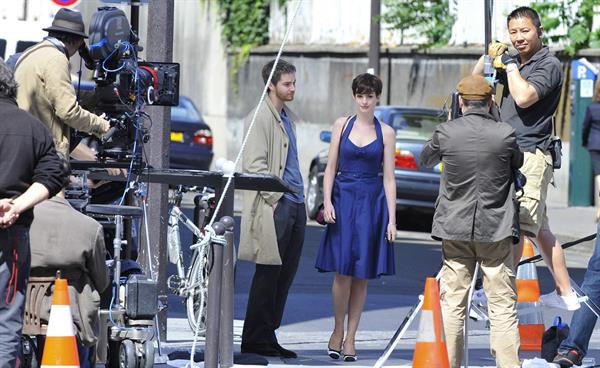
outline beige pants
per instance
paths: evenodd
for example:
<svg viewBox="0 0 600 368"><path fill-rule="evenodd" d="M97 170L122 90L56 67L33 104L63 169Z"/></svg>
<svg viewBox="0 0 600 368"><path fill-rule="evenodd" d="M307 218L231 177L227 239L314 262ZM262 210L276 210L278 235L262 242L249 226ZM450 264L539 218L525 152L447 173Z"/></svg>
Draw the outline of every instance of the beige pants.
<svg viewBox="0 0 600 368"><path fill-rule="evenodd" d="M481 270L483 274L483 285L488 301L488 311L490 322L490 339L491 353L496 359L497 367L507 368L521 367L518 355L520 344L516 306L516 295L515 276L513 269L512 244L508 238L502 241L487 243L444 240L442 247L444 258L444 263L441 273L441 301L444 329L451 368L460 368L463 355L464 339L463 334L469 288L474 275L476 263L480 262Z"/></svg>
<svg viewBox="0 0 600 368"><path fill-rule="evenodd" d="M519 219L521 232L528 236L537 237L540 230L548 230L549 228L546 206L546 201L548 186L553 181L552 155L537 148L535 153L527 152L524 153L524 163L520 169L527 179L525 187L523 189L523 195L518 198L520 205Z"/></svg>

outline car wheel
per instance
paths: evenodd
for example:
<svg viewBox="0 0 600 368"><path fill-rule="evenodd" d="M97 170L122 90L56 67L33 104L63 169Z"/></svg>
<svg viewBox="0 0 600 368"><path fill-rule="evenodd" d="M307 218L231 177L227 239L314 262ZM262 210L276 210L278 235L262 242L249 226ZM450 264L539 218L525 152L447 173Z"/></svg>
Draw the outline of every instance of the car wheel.
<svg viewBox="0 0 600 368"><path fill-rule="evenodd" d="M318 169L317 164L311 168L308 179L308 186L306 200L308 215L309 219L315 219L319 207L322 203L322 188L319 187L318 176Z"/></svg>

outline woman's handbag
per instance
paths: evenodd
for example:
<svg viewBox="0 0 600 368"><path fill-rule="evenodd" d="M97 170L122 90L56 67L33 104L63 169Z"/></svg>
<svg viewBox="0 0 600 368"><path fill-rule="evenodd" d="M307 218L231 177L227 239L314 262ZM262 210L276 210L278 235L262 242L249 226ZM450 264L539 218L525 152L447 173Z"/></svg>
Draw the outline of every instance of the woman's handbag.
<svg viewBox="0 0 600 368"><path fill-rule="evenodd" d="M324 215L324 206L325 205L321 204L318 209L317 214L315 219L318 224L322 225L326 225L327 223L325 222Z"/></svg>

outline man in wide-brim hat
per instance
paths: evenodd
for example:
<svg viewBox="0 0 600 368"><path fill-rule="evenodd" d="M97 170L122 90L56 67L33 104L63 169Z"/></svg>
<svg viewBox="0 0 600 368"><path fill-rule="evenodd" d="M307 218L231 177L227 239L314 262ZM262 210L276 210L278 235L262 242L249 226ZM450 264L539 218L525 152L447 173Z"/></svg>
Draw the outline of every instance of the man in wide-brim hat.
<svg viewBox="0 0 600 368"><path fill-rule="evenodd" d="M19 106L40 119L51 131L58 151L63 153L65 157L69 157L70 151L70 128L100 136L110 128L108 121L82 108L77 101L69 70L69 58L75 54L79 48L85 45L84 40L87 36L81 13L62 7L56 14L51 26L43 29L49 33L43 41L26 50L18 59L15 69L15 78L19 85L17 101ZM80 159L93 160L88 148L85 156L75 157Z"/></svg>
<svg viewBox="0 0 600 368"><path fill-rule="evenodd" d="M88 37L85 31L85 26L82 17L81 13L65 8L61 8L55 16L51 26L43 29L44 31L51 32L55 32L61 34L68 34L82 37L83 39Z"/></svg>

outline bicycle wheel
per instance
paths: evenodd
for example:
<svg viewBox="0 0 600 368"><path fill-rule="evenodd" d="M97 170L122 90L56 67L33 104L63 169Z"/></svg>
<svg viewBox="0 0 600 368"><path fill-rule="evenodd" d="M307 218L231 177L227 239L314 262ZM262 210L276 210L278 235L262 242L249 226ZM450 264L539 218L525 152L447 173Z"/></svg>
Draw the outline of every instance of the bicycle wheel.
<svg viewBox="0 0 600 368"><path fill-rule="evenodd" d="M198 327L198 335L204 335L206 330L206 315L208 287L208 276L210 271L210 267L212 263L212 246L209 245L200 249L194 258L191 267L191 271L188 277L188 292L186 301L188 322L192 330L195 332Z"/></svg>

